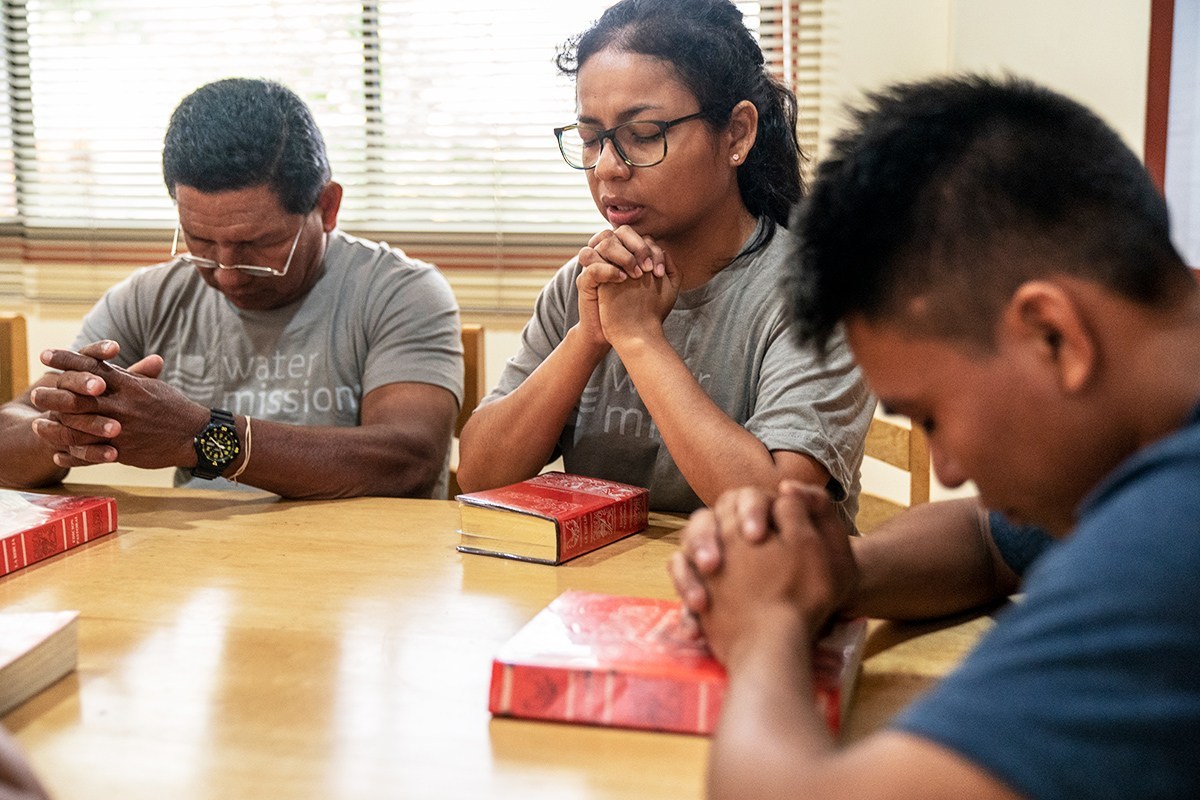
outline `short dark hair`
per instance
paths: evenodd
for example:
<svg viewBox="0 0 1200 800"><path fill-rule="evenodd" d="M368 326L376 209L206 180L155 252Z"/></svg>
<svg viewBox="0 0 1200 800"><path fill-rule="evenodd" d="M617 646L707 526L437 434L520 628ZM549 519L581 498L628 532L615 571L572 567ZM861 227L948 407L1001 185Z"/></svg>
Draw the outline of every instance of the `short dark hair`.
<svg viewBox="0 0 1200 800"><path fill-rule="evenodd" d="M299 96L281 84L267 80L234 78L208 83L188 95L173 112L165 135L163 153L163 177L172 199L179 183L204 192L219 192L268 184L288 213L306 213L314 209L331 174L324 141L309 108Z"/></svg>
<svg viewBox="0 0 1200 800"><path fill-rule="evenodd" d="M1063 273L1095 282L1126 298L1147 305L1166 303L1195 282L1171 242L1166 204L1140 161L1109 126L1081 104L1025 80L971 75L896 85L869 97L867 106L854 112L855 126L835 139L829 158L820 163L809 197L799 206L793 224L798 240L792 284L793 305L801 338L823 348L839 321L859 313L868 319L895 318L932 329L939 334L991 346L998 314L1020 284L1038 276ZM929 299L918 316L912 300Z"/></svg>
<svg viewBox="0 0 1200 800"><path fill-rule="evenodd" d="M610 7L588 30L561 46L556 62L560 72L573 78L591 56L609 47L656 58L672 65L684 85L695 95L707 124L719 129L728 125L734 105L745 99L755 104L759 115L757 140L737 174L741 199L752 214L767 221L761 236L749 249L761 248L772 238L776 224L786 225L791 209L804 192L801 170L802 154L796 134L797 105L794 93L766 69L762 50L744 23L741 12L728 0L623 0Z"/></svg>

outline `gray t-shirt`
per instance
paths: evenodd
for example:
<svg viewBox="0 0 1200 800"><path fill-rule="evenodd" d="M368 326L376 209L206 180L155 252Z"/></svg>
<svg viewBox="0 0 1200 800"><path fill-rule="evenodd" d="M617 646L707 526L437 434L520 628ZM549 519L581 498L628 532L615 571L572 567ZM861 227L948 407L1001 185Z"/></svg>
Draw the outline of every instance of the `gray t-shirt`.
<svg viewBox="0 0 1200 800"><path fill-rule="evenodd" d="M163 356L165 363L161 378L199 404L253 417L294 425L351 427L360 424L361 399L375 388L395 382L419 382L443 387L463 400L463 368L458 307L449 284L434 266L408 258L402 251L335 231L328 235L323 274L304 298L286 307L265 311L240 310L202 280L196 269L177 261L140 269L108 291L87 315L75 343L76 348L101 339L115 339L122 347L117 363L127 366L151 353ZM234 485L220 478L213 481L194 480L191 485L210 488ZM436 497L445 497L449 460L447 456ZM178 470L176 484L189 483L190 472Z"/></svg>
<svg viewBox="0 0 1200 800"><path fill-rule="evenodd" d="M795 340L782 280L793 237L780 227L767 247L734 261L704 285L681 293L664 323L664 334L716 405L773 451L793 451L808 454L824 465L833 478L832 491L849 520L856 514L861 459L874 402L840 332L831 342L828 357L822 363L811 348L801 348ZM651 509L687 513L703 505L680 472L617 354L611 350L592 376L557 444L567 471L631 483L649 488ZM514 391L563 339L568 329L578 322L577 260L563 266L538 297L534 315L523 330L519 352L508 362L497 387L484 399L484 404Z"/></svg>

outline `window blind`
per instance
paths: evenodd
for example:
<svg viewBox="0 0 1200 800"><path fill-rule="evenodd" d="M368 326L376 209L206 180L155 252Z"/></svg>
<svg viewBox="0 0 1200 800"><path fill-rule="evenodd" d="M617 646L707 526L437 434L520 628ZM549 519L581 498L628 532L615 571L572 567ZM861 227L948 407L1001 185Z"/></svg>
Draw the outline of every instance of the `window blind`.
<svg viewBox="0 0 1200 800"><path fill-rule="evenodd" d="M348 231L397 243L411 253L435 262L462 283L469 302L488 308L524 305L551 270L576 251L581 240L603 225L580 173L561 162L551 129L574 118L574 86L558 75L552 60L560 43L592 22L611 2L588 0L214 0L198 3L163 3L158 0L3 0L5 82L0 117L0 297L16 292L32 299L91 299L132 267L165 259L176 214L161 180L161 141L170 113L183 96L203 83L231 75L281 80L308 101L327 140L334 177L347 188L339 223ZM752 28L757 29L771 65L803 91L809 68L794 38L806 30L801 1L738 2ZM495 269L532 269L545 272L534 280L496 280Z"/></svg>
<svg viewBox="0 0 1200 800"><path fill-rule="evenodd" d="M797 131L801 147L807 158L805 169L810 172L817 159L820 142L820 125L823 94L822 89L822 45L825 22L821 0L777 0L762 3L759 11L757 28L760 42L768 67L796 93L798 102L798 120Z"/></svg>

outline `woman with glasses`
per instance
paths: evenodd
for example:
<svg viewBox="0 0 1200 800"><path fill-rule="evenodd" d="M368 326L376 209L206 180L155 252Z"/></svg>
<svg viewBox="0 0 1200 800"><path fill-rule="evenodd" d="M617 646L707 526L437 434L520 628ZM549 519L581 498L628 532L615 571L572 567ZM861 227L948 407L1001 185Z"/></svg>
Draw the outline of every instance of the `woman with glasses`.
<svg viewBox="0 0 1200 800"><path fill-rule="evenodd" d="M824 362L794 342L780 278L792 241L783 226L802 190L794 95L766 72L762 53L735 6L726 0L623 0L559 53L559 69L576 80L578 121L555 130L563 158L584 174L597 207L610 225L587 243L541 293L516 355L509 361L498 385L471 418L461 437L459 482L466 491L511 483L534 475L560 454L567 471L647 486L654 510L689 512L737 485L773 486L788 477L828 487L849 518L854 515L863 442L874 405L842 341Z"/></svg>

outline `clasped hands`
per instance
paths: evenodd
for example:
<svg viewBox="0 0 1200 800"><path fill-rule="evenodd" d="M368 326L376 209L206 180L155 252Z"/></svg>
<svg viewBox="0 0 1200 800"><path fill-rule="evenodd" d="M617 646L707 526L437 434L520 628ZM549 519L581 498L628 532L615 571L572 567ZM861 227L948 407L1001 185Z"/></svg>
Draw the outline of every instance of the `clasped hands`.
<svg viewBox="0 0 1200 800"><path fill-rule="evenodd" d="M692 635L703 634L715 655L727 666L755 648L795 637L811 644L838 610L846 605L857 585L857 569L850 548L847 530L827 492L817 487L788 480L781 483L776 494L748 487L725 493L712 508L695 511L684 529L681 546L668 563L668 569L685 611L684 617Z"/></svg>
<svg viewBox="0 0 1200 800"><path fill-rule="evenodd" d="M650 236L643 236L626 225L597 233L579 253L578 261L583 268L576 280L581 324L594 340L611 345L624 336L661 332L661 324L674 306L681 279L669 255Z"/></svg>
<svg viewBox="0 0 1200 800"><path fill-rule="evenodd" d="M105 340L90 344L78 352L54 348L41 353L42 364L59 371L49 386L43 383L31 391L31 404L44 414L33 421L33 432L52 447L54 464L64 468L114 462L145 468L188 465L195 460L191 437L207 423L209 411L185 398L180 391L157 379L164 365L161 356L148 356L126 370L108 363L121 350L116 342Z"/></svg>

